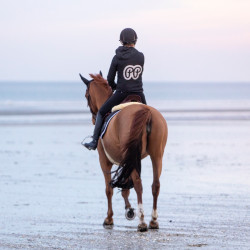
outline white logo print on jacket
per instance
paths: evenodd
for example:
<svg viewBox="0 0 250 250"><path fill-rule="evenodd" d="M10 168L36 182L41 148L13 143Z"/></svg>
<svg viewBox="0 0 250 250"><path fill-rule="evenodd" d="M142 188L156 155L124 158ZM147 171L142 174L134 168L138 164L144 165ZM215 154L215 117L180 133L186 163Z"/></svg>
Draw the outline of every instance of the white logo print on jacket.
<svg viewBox="0 0 250 250"><path fill-rule="evenodd" d="M131 78L135 80L139 78L139 77L142 72L142 67L139 65L134 65L136 66L130 65L129 65L125 67L123 71L123 75L124 79L128 80L132 79Z"/></svg>

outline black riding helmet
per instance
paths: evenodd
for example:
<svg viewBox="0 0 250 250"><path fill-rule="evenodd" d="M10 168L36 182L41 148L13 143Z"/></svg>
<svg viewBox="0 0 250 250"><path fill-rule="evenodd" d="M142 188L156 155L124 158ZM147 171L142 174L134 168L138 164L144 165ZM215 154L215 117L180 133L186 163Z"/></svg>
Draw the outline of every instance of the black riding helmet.
<svg viewBox="0 0 250 250"><path fill-rule="evenodd" d="M137 39L137 35L135 31L131 28L125 28L125 30L124 28L120 34L120 42L124 45L133 43L136 44Z"/></svg>

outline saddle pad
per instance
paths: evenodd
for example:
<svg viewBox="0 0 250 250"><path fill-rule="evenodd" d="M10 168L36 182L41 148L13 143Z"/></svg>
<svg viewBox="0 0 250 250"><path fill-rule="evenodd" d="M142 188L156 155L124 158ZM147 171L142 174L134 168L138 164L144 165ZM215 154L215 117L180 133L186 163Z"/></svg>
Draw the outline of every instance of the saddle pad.
<svg viewBox="0 0 250 250"><path fill-rule="evenodd" d="M112 108L111 112L116 112L114 111L120 110L130 105L137 104L145 105L139 102L127 102L129 103L125 103L117 105Z"/></svg>
<svg viewBox="0 0 250 250"><path fill-rule="evenodd" d="M100 136L102 139L104 135L110 122L113 117L121 111L122 110L118 110L114 112L113 113L113 110L111 114L106 117L108 118L106 118L101 130L101 134Z"/></svg>

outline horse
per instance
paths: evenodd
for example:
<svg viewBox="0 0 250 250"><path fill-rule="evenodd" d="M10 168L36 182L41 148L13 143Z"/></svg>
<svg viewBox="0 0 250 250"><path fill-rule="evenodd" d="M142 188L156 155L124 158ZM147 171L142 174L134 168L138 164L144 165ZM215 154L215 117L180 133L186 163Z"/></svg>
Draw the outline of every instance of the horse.
<svg viewBox="0 0 250 250"><path fill-rule="evenodd" d="M140 175L141 173L141 160L149 155L152 161L153 175L152 191L153 199L152 219L149 223L149 229L159 229L157 206L157 202L160 189L160 177L162 170L162 162L165 146L167 142L168 130L166 121L159 111L152 107L144 104L137 105L129 105L122 109L118 114L113 117L108 126L107 130L102 139L99 138L97 149L99 156L99 160L105 180L107 201L108 201L108 207L107 216L104 221L103 225L108 227L113 225L113 215L112 204L113 188L117 187L122 189L122 195L124 199L127 214L126 219L133 218L133 210L129 201L130 188L134 187L137 195L138 210L137 214L139 218L138 231L147 231L148 227L144 220L144 214L142 196L142 183ZM97 112L107 99L111 96L113 92L107 81L102 76L101 70L99 74L90 74L91 80L88 80L80 74L81 79L87 86L85 96L92 115L92 122L94 125ZM118 165L118 168L112 178L112 168L113 164Z"/></svg>

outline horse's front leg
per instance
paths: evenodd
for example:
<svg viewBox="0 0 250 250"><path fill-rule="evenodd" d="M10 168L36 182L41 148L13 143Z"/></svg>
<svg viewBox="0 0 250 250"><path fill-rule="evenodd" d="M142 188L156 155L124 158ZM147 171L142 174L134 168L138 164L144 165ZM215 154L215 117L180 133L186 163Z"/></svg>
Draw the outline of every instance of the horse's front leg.
<svg viewBox="0 0 250 250"><path fill-rule="evenodd" d="M125 205L125 215L126 219L131 220L133 220L135 217L135 213L134 208L131 208L131 205L128 198L130 193L130 190L128 189L123 189L122 191L122 195L124 199Z"/></svg>
<svg viewBox="0 0 250 250"><path fill-rule="evenodd" d="M112 203L113 189L110 185L111 177L111 169L113 164L108 160L103 149L102 145L99 140L98 148L99 158L99 159L102 170L104 175L106 188L105 190L107 198L108 203L108 207L107 216L104 221L103 225L104 227L113 226L113 214Z"/></svg>
<svg viewBox="0 0 250 250"><path fill-rule="evenodd" d="M108 203L108 207L107 216L104 221L103 225L106 226L113 226L113 217L112 202L113 190L110 185L111 176L109 177L110 176L105 176L106 192L107 199Z"/></svg>
<svg viewBox="0 0 250 250"><path fill-rule="evenodd" d="M138 212L139 222L140 220L138 227L138 231L142 232L147 231L147 225L144 220L144 212L142 198L142 190L143 192L141 179L140 177L136 170L133 170L132 174L131 175L133 181L135 192L136 190L138 205Z"/></svg>

